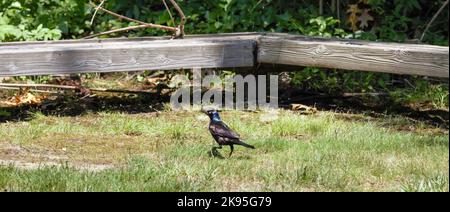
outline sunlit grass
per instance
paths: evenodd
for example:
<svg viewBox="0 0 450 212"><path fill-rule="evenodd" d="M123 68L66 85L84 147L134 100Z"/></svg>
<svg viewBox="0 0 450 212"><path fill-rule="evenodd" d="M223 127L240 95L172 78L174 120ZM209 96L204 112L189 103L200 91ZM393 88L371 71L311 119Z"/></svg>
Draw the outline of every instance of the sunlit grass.
<svg viewBox="0 0 450 212"><path fill-rule="evenodd" d="M89 114L77 117L58 117L35 114L32 120L28 121L0 124L0 160L12 160L36 163L57 162L63 166L43 166L37 169L29 169L4 165L0 169L0 188L12 191L448 191L449 169L449 142L448 133L421 123L413 123L400 117L394 117L383 119L349 118L344 114L325 112L307 116L281 110L277 119L263 122L260 118L265 112L253 113L230 111L222 113L223 119L243 137L246 142L256 146L255 150L238 147L231 158L221 159L209 156L213 141L207 129L208 119L199 112L167 112L131 115L116 113ZM115 168L105 170L78 169L85 165L111 165ZM412 131L400 131L405 124L415 127ZM229 148L225 147L220 152L225 156L229 154Z"/></svg>

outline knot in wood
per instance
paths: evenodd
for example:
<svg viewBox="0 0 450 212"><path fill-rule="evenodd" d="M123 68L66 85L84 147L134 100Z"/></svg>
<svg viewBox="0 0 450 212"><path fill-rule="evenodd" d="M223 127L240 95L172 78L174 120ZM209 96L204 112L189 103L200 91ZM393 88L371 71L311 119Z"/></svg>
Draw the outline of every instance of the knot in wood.
<svg viewBox="0 0 450 212"><path fill-rule="evenodd" d="M159 55L155 58L157 62L158 61L160 63L164 64L168 64L170 63L170 59L164 55L162 54Z"/></svg>
<svg viewBox="0 0 450 212"><path fill-rule="evenodd" d="M396 57L401 57L405 56L409 54L408 51L400 49L396 49L395 51L394 49L393 55Z"/></svg>
<svg viewBox="0 0 450 212"><path fill-rule="evenodd" d="M322 45L318 45L316 49L315 48L314 53L317 57L318 56L324 55L329 53L330 51L326 46L321 44Z"/></svg>

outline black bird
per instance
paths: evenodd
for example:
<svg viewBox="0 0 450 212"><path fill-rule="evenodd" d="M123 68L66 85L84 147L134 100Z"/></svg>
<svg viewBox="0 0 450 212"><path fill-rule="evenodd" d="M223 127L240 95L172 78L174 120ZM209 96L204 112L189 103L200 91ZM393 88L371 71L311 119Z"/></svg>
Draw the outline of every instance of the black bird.
<svg viewBox="0 0 450 212"><path fill-rule="evenodd" d="M213 151L216 151L216 149L222 149L223 144L224 145L229 145L231 151L229 156L230 158L233 152L234 148L233 144L234 145L240 145L248 148L255 149L255 147L251 145L245 143L241 140L239 135L229 128L221 119L218 112L215 110L210 110L208 111L204 111L209 117L210 119L209 130L212 136L219 145L219 147L213 147Z"/></svg>

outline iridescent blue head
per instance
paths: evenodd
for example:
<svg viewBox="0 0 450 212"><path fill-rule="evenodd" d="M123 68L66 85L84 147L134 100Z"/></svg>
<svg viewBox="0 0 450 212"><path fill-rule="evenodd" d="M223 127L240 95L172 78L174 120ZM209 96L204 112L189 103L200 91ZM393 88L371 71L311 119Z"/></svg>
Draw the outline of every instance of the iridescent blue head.
<svg viewBox="0 0 450 212"><path fill-rule="evenodd" d="M207 110L209 111L205 111L205 115L206 113L209 117L211 121L217 122L221 122L221 119L219 115L218 111L214 110Z"/></svg>

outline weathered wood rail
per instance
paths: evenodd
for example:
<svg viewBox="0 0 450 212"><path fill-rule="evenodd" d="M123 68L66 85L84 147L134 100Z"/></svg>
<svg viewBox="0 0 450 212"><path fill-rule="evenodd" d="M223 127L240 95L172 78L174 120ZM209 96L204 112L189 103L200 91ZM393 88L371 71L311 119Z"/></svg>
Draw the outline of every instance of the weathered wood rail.
<svg viewBox="0 0 450 212"><path fill-rule="evenodd" d="M185 69L197 67L208 68L253 67L259 64L268 64L321 67L412 75L419 75L445 78L449 79L449 48L440 46L371 42L355 40L346 40L326 39L274 33L233 33L229 34L188 36L181 40L171 40L166 37L157 37L126 39L84 40L55 41L51 42L24 42L0 43L0 76L39 75L96 72L111 72L124 71Z"/></svg>

